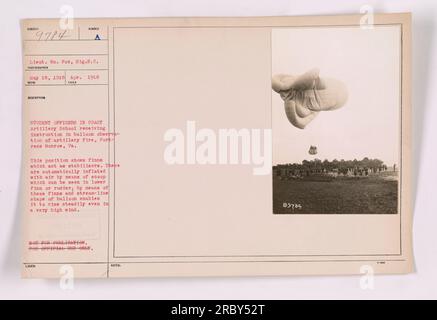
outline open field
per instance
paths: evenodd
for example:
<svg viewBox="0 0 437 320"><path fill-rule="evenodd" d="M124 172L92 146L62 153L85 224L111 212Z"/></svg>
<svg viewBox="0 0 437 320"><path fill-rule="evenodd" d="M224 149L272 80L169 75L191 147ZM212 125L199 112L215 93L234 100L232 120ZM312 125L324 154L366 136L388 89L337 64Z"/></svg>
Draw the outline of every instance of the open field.
<svg viewBox="0 0 437 320"><path fill-rule="evenodd" d="M398 201L398 183L396 173L392 175L386 175L354 178L355 177L333 179L332 181L313 181L305 179L280 180L277 176L273 178L273 212L276 214L396 214Z"/></svg>

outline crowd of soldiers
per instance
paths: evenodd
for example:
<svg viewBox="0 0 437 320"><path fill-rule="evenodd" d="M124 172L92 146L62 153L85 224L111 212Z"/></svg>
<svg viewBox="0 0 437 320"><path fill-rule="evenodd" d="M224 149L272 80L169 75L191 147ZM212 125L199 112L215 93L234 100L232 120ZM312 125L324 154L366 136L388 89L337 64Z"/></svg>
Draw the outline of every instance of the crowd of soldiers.
<svg viewBox="0 0 437 320"><path fill-rule="evenodd" d="M280 164L273 167L273 175L282 178L302 178L312 176L324 176L335 177L339 176L356 177L363 177L381 173L390 169L381 160L364 158L363 160L354 160L350 161L340 160L341 161L336 160L330 161L326 160L322 161L317 159L309 161L305 160L300 164ZM392 170L396 172L396 165L393 165Z"/></svg>

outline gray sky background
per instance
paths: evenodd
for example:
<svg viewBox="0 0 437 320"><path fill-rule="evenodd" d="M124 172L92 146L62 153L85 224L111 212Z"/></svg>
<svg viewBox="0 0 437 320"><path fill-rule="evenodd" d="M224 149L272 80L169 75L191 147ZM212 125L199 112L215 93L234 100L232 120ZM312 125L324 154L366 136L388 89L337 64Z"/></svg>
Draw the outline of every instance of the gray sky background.
<svg viewBox="0 0 437 320"><path fill-rule="evenodd" d="M399 164L400 120L400 26L376 26L372 31L353 27L303 28L272 29L272 73L300 74L316 67L320 69L320 75L340 79L347 85L349 94L348 102L343 108L332 111L320 112L318 116L302 130L295 127L289 122L285 114L283 100L272 90L273 163L291 163L318 158L322 160L343 159L347 160L358 159L365 157L382 159L387 165ZM310 145L318 146L318 154L313 156L308 153Z"/></svg>

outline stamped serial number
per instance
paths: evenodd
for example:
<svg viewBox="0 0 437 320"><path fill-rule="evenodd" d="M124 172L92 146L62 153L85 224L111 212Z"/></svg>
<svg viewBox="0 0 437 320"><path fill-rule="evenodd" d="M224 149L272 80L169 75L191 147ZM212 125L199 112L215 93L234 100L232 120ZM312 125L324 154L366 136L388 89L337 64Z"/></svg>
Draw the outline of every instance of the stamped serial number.
<svg viewBox="0 0 437 320"><path fill-rule="evenodd" d="M302 204L296 203L283 202L283 208L295 210L301 210L302 208Z"/></svg>

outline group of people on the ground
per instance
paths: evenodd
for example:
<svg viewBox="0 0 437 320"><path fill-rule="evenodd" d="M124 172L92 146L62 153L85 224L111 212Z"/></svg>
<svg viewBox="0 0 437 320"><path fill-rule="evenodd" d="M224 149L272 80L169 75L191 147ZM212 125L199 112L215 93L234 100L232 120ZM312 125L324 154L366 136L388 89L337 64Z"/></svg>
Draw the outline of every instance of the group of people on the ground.
<svg viewBox="0 0 437 320"><path fill-rule="evenodd" d="M340 176L357 177L363 177L388 171L388 167L381 160L364 158L362 161L355 160L351 161L337 160L331 161L326 160L322 162L323 161L317 159L309 161L305 160L300 164L295 163L293 164L287 164L277 165L273 167L273 175L280 177L300 178L317 175L322 175L334 177ZM393 171L396 171L396 165L393 165Z"/></svg>

